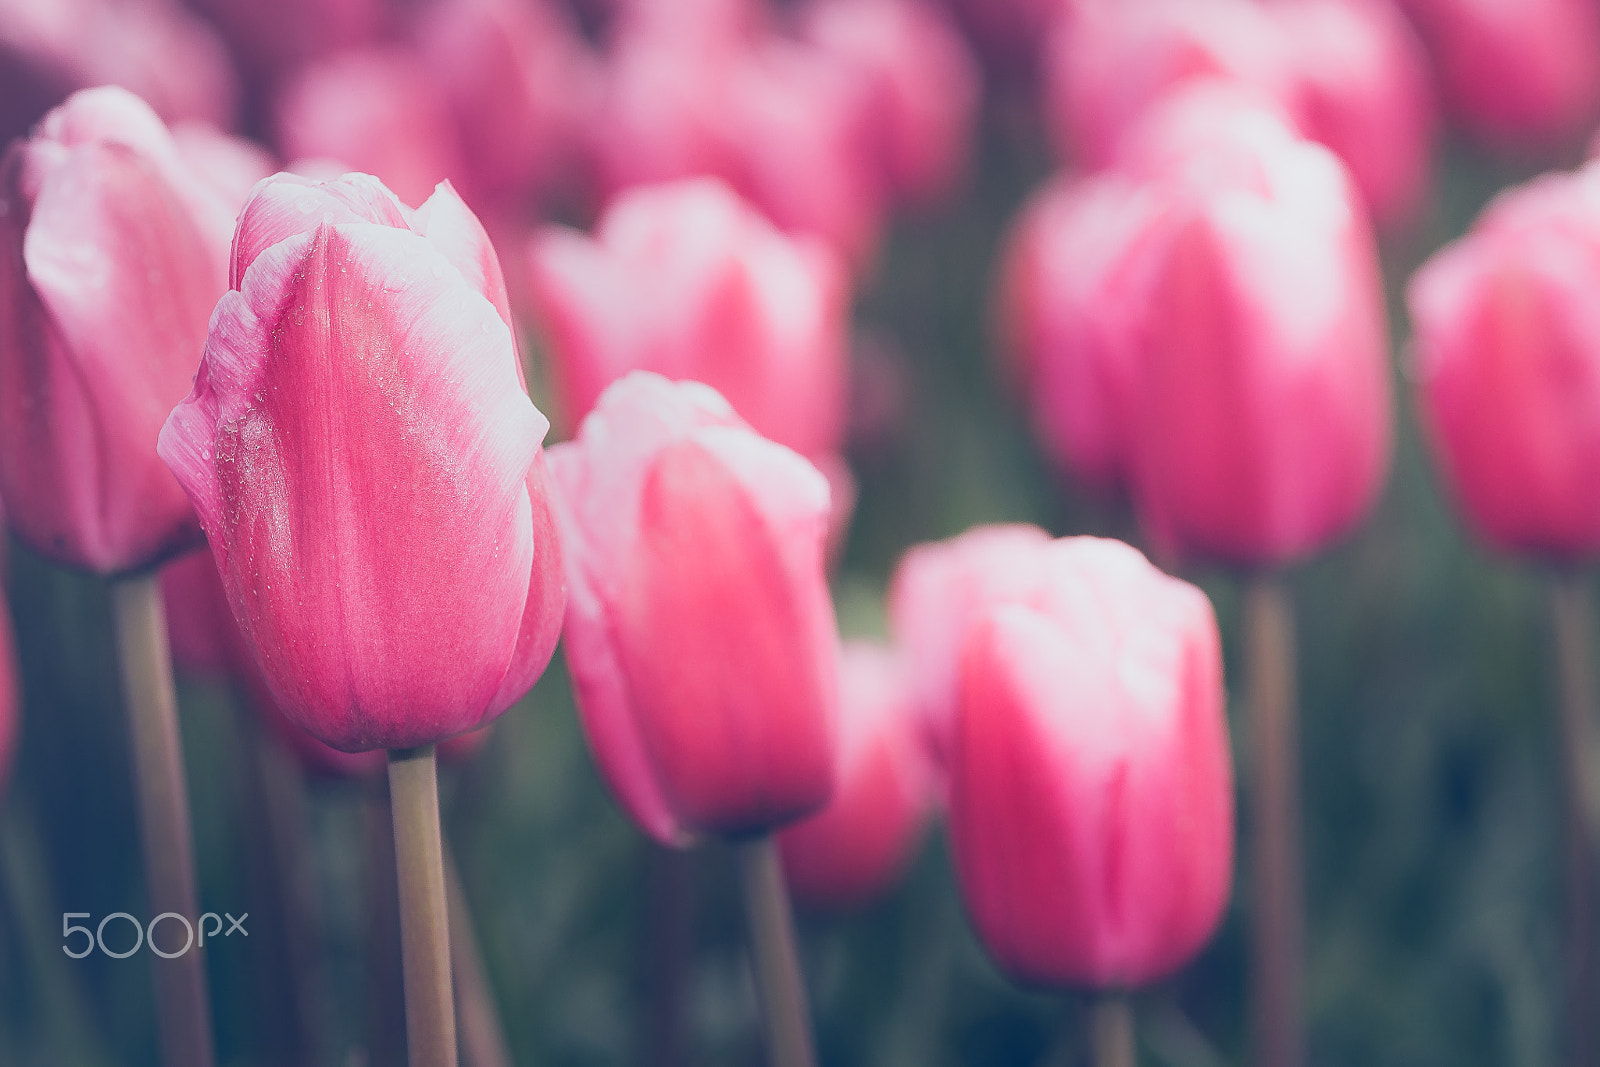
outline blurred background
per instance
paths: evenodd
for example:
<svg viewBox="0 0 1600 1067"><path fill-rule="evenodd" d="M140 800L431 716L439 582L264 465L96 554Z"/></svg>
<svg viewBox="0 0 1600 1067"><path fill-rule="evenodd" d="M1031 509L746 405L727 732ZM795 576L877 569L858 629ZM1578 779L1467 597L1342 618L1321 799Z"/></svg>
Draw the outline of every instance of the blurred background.
<svg viewBox="0 0 1600 1067"><path fill-rule="evenodd" d="M0 122L15 137L73 88L116 81L145 96L170 123L201 119L260 143L278 164L322 158L379 174L413 205L443 176L455 182L494 235L518 302L523 242L550 220L589 229L608 195L629 184L708 169L722 173L787 228L827 231L854 266L848 458L858 495L833 582L844 635L885 635L884 586L905 548L989 521L1029 521L1056 533L1142 538L1127 507L1087 492L1047 461L1005 376L995 328L996 279L1007 230L1030 194L1082 155L1059 131L1051 57L1071 30L1068 0L929 2L976 86L947 185L921 197L887 192L842 214L811 203L828 137L805 133L829 108L825 78L706 90L718 109L768 99L752 126L779 146L702 152L680 102L707 36L814 53L805 4L700 0L508 0L503 4L305 0L279 5L197 0L189 7L131 0L0 1ZM1382 502L1357 534L1290 575L1299 630L1308 933L1307 1011L1315 1065L1546 1064L1557 1058L1561 999L1561 829L1550 632L1537 570L1490 555L1460 528L1424 453L1405 376L1404 280L1502 189L1546 169L1578 164L1600 100L1600 12L1587 4L1500 4L1512 22L1565 6L1584 70L1564 111L1537 132L1483 117L1459 81L1515 81L1507 65L1461 71L1444 30L1451 4L1414 1L1397 10L1441 120L1419 197L1379 232L1394 357L1396 449ZM443 772L444 824L515 1062L758 1064L761 1046L728 850L715 844L675 858L650 847L614 805L586 752L560 659L471 759ZM154 1064L157 1059L148 959L65 958L58 930L63 911L146 913L105 586L11 546L6 565L24 690L21 738L0 811L0 1064ZM249 939L217 940L209 955L220 1058L226 1065L402 1063L369 1029L394 1024L392 974L370 953L372 799L362 782L297 779L280 753L261 770L259 729L224 683L179 677L203 908L249 915ZM1061 1065L1085 1062L1082 999L1015 989L984 958L962 914L941 829L930 828L903 882L869 910L799 919L824 1064ZM1239 879L1223 928L1191 967L1137 997L1142 1062L1201 1067L1246 1061L1246 881ZM1228 572L1197 570L1223 627L1232 704L1239 696L1239 584ZM275 812L304 829L305 858L288 891L310 922L291 931L271 850ZM521 339L536 398L563 437L572 427L552 395L547 341L531 315ZM501 51L521 94L504 119L474 97L506 101ZM1249 739L1233 715L1238 781L1248 783ZM1250 864L1249 796L1241 796L1239 871ZM288 973L309 975L299 1007L283 1003ZM310 1052L282 1021L293 1011L315 1031ZM1174 69L1218 67L1196 43ZM1532 32L1527 64L1547 63ZM687 61L638 60L649 48Z"/></svg>

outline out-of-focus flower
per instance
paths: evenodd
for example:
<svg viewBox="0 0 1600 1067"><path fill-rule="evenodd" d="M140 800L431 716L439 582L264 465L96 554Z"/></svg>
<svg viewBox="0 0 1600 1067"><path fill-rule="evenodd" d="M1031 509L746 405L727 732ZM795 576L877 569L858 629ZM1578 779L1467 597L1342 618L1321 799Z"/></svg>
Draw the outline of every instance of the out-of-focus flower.
<svg viewBox="0 0 1600 1067"><path fill-rule="evenodd" d="M544 0L442 0L426 9L414 33L418 54L450 104L461 149L466 180L459 183L478 212L514 210L519 200L552 187L568 176L576 164L577 142L597 105L601 82L596 62L557 9Z"/></svg>
<svg viewBox="0 0 1600 1067"><path fill-rule="evenodd" d="M279 169L273 157L265 147L247 139L228 134L203 121L187 121L173 126L171 134L179 155L199 180L208 185L221 201L237 213L247 200L256 183Z"/></svg>
<svg viewBox="0 0 1600 1067"><path fill-rule="evenodd" d="M601 219L594 239L560 226L546 229L530 244L531 293L548 342L565 421L572 426L593 408L603 388L632 370L650 370L670 378L703 381L719 391L758 432L811 458L834 452L843 444L847 333L847 281L841 262L820 241L785 236L719 180L697 179L632 190L619 197Z"/></svg>
<svg viewBox="0 0 1600 1067"><path fill-rule="evenodd" d="M702 175L719 175L786 230L821 235L856 264L870 260L877 241L883 207L882 183L875 171L870 90L850 69L814 49L767 34L748 40L715 40L687 48L670 33L625 34L613 49L601 113L594 125L593 149L603 186L611 193L632 186Z"/></svg>
<svg viewBox="0 0 1600 1067"><path fill-rule="evenodd" d="M1329 147L1344 160L1372 213L1384 223L1402 223L1414 214L1426 186L1433 139L1433 107L1425 53L1391 0L1300 0L1273 5L1244 0L1145 0L1139 3L1102 3L1084 0L1061 25L1052 48L1048 97L1058 141L1069 154L1096 168L1112 163L1123 138L1153 104L1175 87L1206 79L1236 82L1281 106L1306 136Z"/></svg>
<svg viewBox="0 0 1600 1067"><path fill-rule="evenodd" d="M522 390L501 277L482 227L446 184L413 213L376 180L362 174L323 184L282 174L260 185L238 220L229 291L219 303L194 391L170 416L159 449L195 503L244 638L280 709L320 741L345 751L415 746L459 735L492 720L526 692L548 661L559 631L564 591L541 446L547 423Z"/></svg>
<svg viewBox="0 0 1600 1067"><path fill-rule="evenodd" d="M935 777L911 714L903 666L890 648L867 642L848 642L842 648L840 664L840 730L834 797L822 811L783 830L778 838L788 882L799 904L812 908L841 910L865 907L891 890L912 858L935 800Z"/></svg>
<svg viewBox="0 0 1600 1067"><path fill-rule="evenodd" d="M1227 739L1219 637L1210 604L1198 589L1156 571L1137 551L1117 542L1075 537L1048 546L1034 602L993 604L970 627L960 655L960 696L950 773L949 819L955 864L967 910L984 945L1002 969L1024 983L1123 990L1148 983L1182 966L1215 930L1230 891L1233 841L1232 773Z"/></svg>
<svg viewBox="0 0 1600 1067"><path fill-rule="evenodd" d="M1600 341L1600 321L1593 296L1600 281L1600 162L1574 174L1548 175L1500 196L1466 235L1439 252L1413 277L1407 294L1415 333L1415 376L1430 443L1449 488L1475 530L1498 549L1569 559L1589 557L1600 545Z"/></svg>
<svg viewBox="0 0 1600 1067"><path fill-rule="evenodd" d="M390 27L392 7L386 0L275 0L269 4L253 0L187 0L190 4L207 15L220 30L236 59L251 80L266 86L290 69L333 52L374 42Z"/></svg>
<svg viewBox="0 0 1600 1067"><path fill-rule="evenodd" d="M0 143L25 134L35 121L74 90L110 84L120 86L141 97L167 122L192 118L227 125L232 118L238 92L225 48L206 24L175 4L159 0L0 0Z"/></svg>
<svg viewBox="0 0 1600 1067"><path fill-rule="evenodd" d="M1600 111L1600 11L1588 0L1400 0L1431 54L1441 94L1457 121L1482 141L1505 152L1546 154L1585 134Z"/></svg>
<svg viewBox="0 0 1600 1067"><path fill-rule="evenodd" d="M30 140L12 145L0 174L0 491L11 526L36 550L58 560L106 575L142 568L200 542L199 526L184 492L156 455L157 434L171 406L181 400L199 364L211 310L224 290L233 210L186 169L161 121L143 102L119 88L80 91L45 118Z"/></svg>
<svg viewBox="0 0 1600 1067"><path fill-rule="evenodd" d="M806 39L853 71L866 83L873 130L871 141L879 147L877 166L890 196L919 206L942 202L953 194L966 170L980 88L978 71L959 37L931 6L919 0L814 0L800 15Z"/></svg>
<svg viewBox="0 0 1600 1067"><path fill-rule="evenodd" d="M1037 587L1043 556L1052 539L1036 526L1018 524L976 527L953 539L914 546L900 561L891 580L888 599L891 627L896 647L904 653L912 710L921 722L929 748L941 762L947 761L953 738L960 653L971 625L984 610L997 603L1027 600Z"/></svg>
<svg viewBox="0 0 1600 1067"><path fill-rule="evenodd" d="M398 47L376 46L343 51L303 67L286 83L277 102L276 124L282 154L287 160L328 159L380 178L406 205L419 205L441 180L460 181L470 197L472 191L452 111L431 70L409 51Z"/></svg>
<svg viewBox="0 0 1600 1067"><path fill-rule="evenodd" d="M1242 107L1224 91L1202 86L1159 105L1125 140L1114 172L1047 193L1024 220L1014 244L1002 307L1039 425L1052 452L1102 484L1125 480L1150 536L1166 551L1250 565L1280 564L1302 556L1348 529L1364 514L1382 484L1390 441L1383 301L1370 229L1344 168L1328 150L1300 138L1269 109Z"/></svg>
<svg viewBox="0 0 1600 1067"><path fill-rule="evenodd" d="M833 790L838 642L822 563L830 497L826 480L799 455L754 433L713 390L699 383L677 383L637 371L609 387L572 442L550 449L570 585L564 647L585 731L600 769L634 822L662 843L682 845L705 833L735 835L768 830L820 809Z"/></svg>

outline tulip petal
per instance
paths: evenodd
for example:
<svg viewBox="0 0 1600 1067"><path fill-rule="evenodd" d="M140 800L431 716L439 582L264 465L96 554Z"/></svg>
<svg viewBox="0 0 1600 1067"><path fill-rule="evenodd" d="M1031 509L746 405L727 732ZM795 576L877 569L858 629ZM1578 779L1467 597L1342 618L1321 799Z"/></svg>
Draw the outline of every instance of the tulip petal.
<svg viewBox="0 0 1600 1067"><path fill-rule="evenodd" d="M514 337L516 329L511 317L505 279L493 246L481 223L447 180L440 183L430 197L412 215L411 225L415 232L421 234L460 271L470 284L490 300Z"/></svg>
<svg viewBox="0 0 1600 1067"><path fill-rule="evenodd" d="M399 229L410 229L411 213L377 178L354 172L332 181L321 181L290 174L278 174L259 183L239 214L231 257L229 287L240 289L246 272L262 252L321 223L369 222Z"/></svg>

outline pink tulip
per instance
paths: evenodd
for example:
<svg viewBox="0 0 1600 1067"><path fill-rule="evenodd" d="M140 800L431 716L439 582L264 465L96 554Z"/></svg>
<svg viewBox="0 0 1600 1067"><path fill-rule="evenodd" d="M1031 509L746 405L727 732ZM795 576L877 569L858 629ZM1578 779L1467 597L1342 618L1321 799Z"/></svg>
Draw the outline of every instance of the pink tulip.
<svg viewBox="0 0 1600 1067"><path fill-rule="evenodd" d="M205 122L189 121L175 125L171 132L179 155L197 178L211 190L236 215L248 199L256 183L279 169L271 153L263 146L249 140L228 134Z"/></svg>
<svg viewBox="0 0 1600 1067"><path fill-rule="evenodd" d="M1177 969L1198 951L1217 926L1230 892L1233 837L1233 795L1218 632L1210 604L1198 589L1158 572L1136 551L1118 542L1076 537L1052 543L1035 578L1039 590L1033 604L1000 603L983 612L968 632L960 658L959 707L951 770L949 819L955 864L967 910L984 945L1001 968L1021 982L1121 990L1149 983Z"/></svg>
<svg viewBox="0 0 1600 1067"><path fill-rule="evenodd" d="M1019 524L978 527L945 541L915 546L899 562L889 588L889 613L895 644L906 654L911 703L932 752L943 762L949 759L955 727L959 658L968 630L979 615L993 604L1025 600L1032 595L1051 538L1037 527Z"/></svg>
<svg viewBox="0 0 1600 1067"><path fill-rule="evenodd" d="M1385 313L1372 235L1347 173L1333 154L1269 120L1241 118L1210 145L1199 139L1150 184L1149 193L1162 201L1161 234L1148 243L1148 301L1140 324L1138 377L1128 423L1135 503L1155 543L1174 553L1252 565L1282 564L1310 553L1353 527L1375 500L1386 471L1390 438Z"/></svg>
<svg viewBox="0 0 1600 1067"><path fill-rule="evenodd" d="M566 422L573 425L592 409L604 388L631 370L650 370L674 379L696 379L717 388L761 434L813 458L836 451L843 445L847 330L847 281L841 262L819 241L785 236L718 180L700 179L632 190L619 197L603 215L593 239L563 227L548 227L529 247L532 300L542 322Z"/></svg>
<svg viewBox="0 0 1600 1067"><path fill-rule="evenodd" d="M326 158L378 177L408 205L421 204L441 180L461 181L471 196L471 177L464 163L453 114L428 68L413 54L398 48L374 46L338 53L304 67L286 85L278 98L276 116L279 140L284 157L291 160Z"/></svg>
<svg viewBox="0 0 1600 1067"><path fill-rule="evenodd" d="M273 0L272 4L253 0L187 0L211 19L226 39L238 63L253 80L267 85L291 68L343 49L369 44L379 39L388 27L393 6L385 0Z"/></svg>
<svg viewBox="0 0 1600 1067"><path fill-rule="evenodd" d="M1051 52L1049 96L1059 143L1094 168L1113 162L1121 141L1151 106L1174 88L1207 79L1236 82L1281 106L1305 135L1329 147L1345 161L1373 214L1385 222L1401 223L1413 215L1427 184L1433 125L1431 94L1423 49L1390 0L1291 0L1275 5L1240 0L1147 0L1141 3L1097 3L1085 0L1061 26Z"/></svg>
<svg viewBox="0 0 1600 1067"><path fill-rule="evenodd" d="M0 185L0 490L11 525L37 552L105 575L142 568L200 542L194 511L177 482L156 456L156 438L168 411L184 395L200 361L209 314L226 287L226 259L233 212L185 168L165 127L148 106L121 89L80 91L45 118L30 141L15 143L5 158Z"/></svg>
<svg viewBox="0 0 1600 1067"><path fill-rule="evenodd" d="M414 34L418 54L449 103L473 193L484 209L513 210L532 192L547 190L573 168L577 136L598 101L599 70L572 28L552 4L525 0L443 0L426 10Z"/></svg>
<svg viewBox="0 0 1600 1067"><path fill-rule="evenodd" d="M707 174L720 176L785 229L824 237L855 263L871 260L881 223L883 188L873 169L871 98L863 84L847 69L816 50L767 34L756 38L683 43L675 34L627 34L614 49L601 113L595 124L593 148L604 187L613 193L627 187Z"/></svg>
<svg viewBox="0 0 1600 1067"><path fill-rule="evenodd" d="M930 6L918 0L814 0L801 14L806 39L850 69L866 84L874 130L871 140L879 147L877 167L890 194L918 206L949 200L964 175L980 90L978 70L953 28Z"/></svg>
<svg viewBox="0 0 1600 1067"><path fill-rule="evenodd" d="M446 184L414 213L376 180L360 174L324 184L281 174L261 184L241 215L234 243L230 291L220 301L193 393L170 414L159 450L195 504L247 645L280 709L320 741L347 752L435 743L485 724L522 696L543 670L558 635L564 594L541 445L548 424L523 392L499 268L480 224Z"/></svg>
<svg viewBox="0 0 1600 1067"><path fill-rule="evenodd" d="M822 811L783 830L778 838L788 883L799 904L817 909L850 910L866 906L886 894L900 878L914 855L935 798L933 775L912 720L903 668L889 648L866 642L850 642L843 647L840 662L840 732L834 797Z"/></svg>
<svg viewBox="0 0 1600 1067"><path fill-rule="evenodd" d="M1476 137L1505 152L1546 153L1582 136L1595 118L1600 100L1600 15L1589 0L1400 0L1433 57L1441 93L1457 119Z"/></svg>
<svg viewBox="0 0 1600 1067"><path fill-rule="evenodd" d="M675 383L637 371L608 388L573 442L551 448L570 589L564 647L583 724L599 767L635 823L660 842L683 846L702 834L738 835L767 830L815 811L827 801L833 789L838 641L822 563L829 502L827 481L798 455L754 433L712 389L698 383Z"/></svg>
<svg viewBox="0 0 1600 1067"><path fill-rule="evenodd" d="M238 93L226 50L208 26L176 4L157 0L0 0L0 141L25 134L35 121L75 89L114 84L142 97L164 120L202 119L221 124L231 121Z"/></svg>
<svg viewBox="0 0 1600 1067"><path fill-rule="evenodd" d="M1600 550L1600 500L1593 488L1600 483L1600 319L1595 315L1593 293L1600 280L1600 162L1573 174L1548 175L1499 196L1467 234L1438 253L1414 276L1407 293L1415 334L1415 375L1429 439L1448 486L1475 529L1497 548L1567 559L1587 557Z"/></svg>

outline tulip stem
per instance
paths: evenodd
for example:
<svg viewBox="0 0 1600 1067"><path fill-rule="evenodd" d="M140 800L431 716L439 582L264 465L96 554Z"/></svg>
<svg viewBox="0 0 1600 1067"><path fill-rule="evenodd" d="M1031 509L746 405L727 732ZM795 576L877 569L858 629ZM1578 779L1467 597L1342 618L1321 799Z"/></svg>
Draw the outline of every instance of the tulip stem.
<svg viewBox="0 0 1600 1067"><path fill-rule="evenodd" d="M1095 1067L1135 1067L1136 1060L1133 1013L1128 998L1119 994L1108 994L1095 999L1091 1007L1091 1036L1093 1048L1093 1060Z"/></svg>
<svg viewBox="0 0 1600 1067"><path fill-rule="evenodd" d="M461 1029L462 1056L468 1067L512 1067L513 1061L509 1051L491 985L473 925L472 917L453 855L447 845L443 851L449 914L450 940Z"/></svg>
<svg viewBox="0 0 1600 1067"><path fill-rule="evenodd" d="M1595 698L1593 604L1583 575L1573 572L1556 575L1550 588L1560 686L1560 722L1566 845L1566 953L1568 1062L1576 1067L1591 1067L1600 1051L1600 1036L1596 1029L1597 967L1594 912L1597 809L1600 805L1593 772L1596 747L1594 718Z"/></svg>
<svg viewBox="0 0 1600 1067"><path fill-rule="evenodd" d="M388 771L394 832L406 1011L408 1058L411 1067L457 1067L456 1023L453 1002L447 902L443 864L434 745L389 751Z"/></svg>
<svg viewBox="0 0 1600 1067"><path fill-rule="evenodd" d="M776 843L770 834L736 845L749 929L752 964L765 1023L769 1060L773 1067L814 1067L815 1062L806 993L798 956L793 918Z"/></svg>
<svg viewBox="0 0 1600 1067"><path fill-rule="evenodd" d="M111 603L133 760L133 773L151 918L172 912L196 924L200 918L185 767L183 763L162 593L156 571L112 583ZM198 945L169 958L150 952L154 973L163 1061L173 1067L210 1067L215 1061L204 953Z"/></svg>
<svg viewBox="0 0 1600 1067"><path fill-rule="evenodd" d="M1301 1067L1305 1057L1302 1012L1303 904L1298 740L1295 699L1295 655L1292 607L1284 587L1273 579L1257 577L1249 582L1245 599L1246 658L1252 734L1254 851L1253 878L1254 988L1253 992L1255 1060L1262 1067Z"/></svg>

